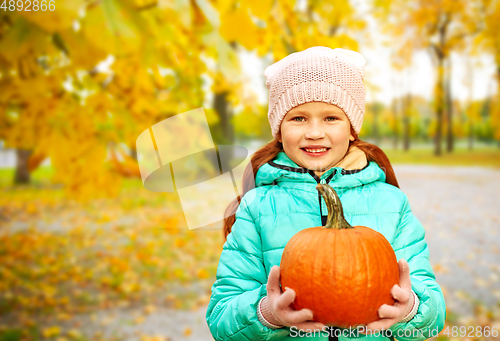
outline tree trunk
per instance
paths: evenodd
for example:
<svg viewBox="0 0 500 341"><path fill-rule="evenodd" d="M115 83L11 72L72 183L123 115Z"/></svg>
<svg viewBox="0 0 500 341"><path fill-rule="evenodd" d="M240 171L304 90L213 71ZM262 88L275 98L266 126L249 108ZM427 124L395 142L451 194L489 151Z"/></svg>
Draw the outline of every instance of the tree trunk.
<svg viewBox="0 0 500 341"><path fill-rule="evenodd" d="M411 101L412 101L410 92L404 98L403 120L403 149L404 151L408 151L410 147L410 115Z"/></svg>
<svg viewBox="0 0 500 341"><path fill-rule="evenodd" d="M227 98L228 92L223 92L214 94L214 102L213 106L215 110L218 114L220 121L219 120L220 137L218 142L223 145L234 145L234 128L231 124L231 119L232 115ZM229 166L228 162L230 162L226 156L223 161L221 158L221 166L227 170ZM229 147L229 157L231 158L234 156L231 147Z"/></svg>
<svg viewBox="0 0 500 341"><path fill-rule="evenodd" d="M442 154L441 142L442 138L443 116L443 86L444 70L443 65L444 57L442 54L438 54L438 60L437 75L438 73L436 88L435 93L436 113L437 123L435 135L435 144L434 155L439 156Z"/></svg>
<svg viewBox="0 0 500 341"><path fill-rule="evenodd" d="M15 173L14 184L18 185L19 184L30 184L30 173L28 169L28 159L32 152L32 150L16 149L16 155L17 159L16 164L16 169Z"/></svg>
<svg viewBox="0 0 500 341"><path fill-rule="evenodd" d="M445 92L446 90L447 124L447 152L452 152L454 148L453 124L453 106L451 94L451 58L448 58L448 63L446 79L446 87Z"/></svg>
<svg viewBox="0 0 500 341"><path fill-rule="evenodd" d="M374 103L373 108L374 119L373 130L374 139L375 145L377 145L378 146L380 142L379 129L378 119L379 117L379 107L377 103Z"/></svg>
<svg viewBox="0 0 500 341"><path fill-rule="evenodd" d="M398 146L398 140L399 136L397 126L398 128L397 122L398 124L398 116L397 112L398 108L398 99L396 98L394 98L392 102L392 112L394 120L394 129L393 134L394 132L393 146L394 150L396 150Z"/></svg>
<svg viewBox="0 0 500 341"><path fill-rule="evenodd" d="M500 64L497 59L496 67L497 73L496 71L497 79L497 97L499 93L500 95ZM495 127L492 128L494 129L500 129L500 117L497 117L499 124L499 126ZM500 138L498 141L498 146L500 150ZM500 114L498 111L494 114L496 115L500 115ZM500 105L498 102L498 98L497 101L497 106ZM498 53L497 54L498 56ZM495 136L494 137L495 139Z"/></svg>
<svg viewBox="0 0 500 341"><path fill-rule="evenodd" d="M130 155L133 158L137 161L138 161L137 150L135 146L130 147L131 150Z"/></svg>
<svg viewBox="0 0 500 341"><path fill-rule="evenodd" d="M469 83L468 81L469 89L469 95L468 114L466 115L468 122L468 129L469 127L468 136L468 147L469 151L473 151L473 121L471 115L472 117L473 101L473 71L472 62L471 58L468 58L467 64Z"/></svg>
<svg viewBox="0 0 500 341"><path fill-rule="evenodd" d="M472 151L473 149L473 124L471 119L469 117L469 130L468 147L469 151Z"/></svg>

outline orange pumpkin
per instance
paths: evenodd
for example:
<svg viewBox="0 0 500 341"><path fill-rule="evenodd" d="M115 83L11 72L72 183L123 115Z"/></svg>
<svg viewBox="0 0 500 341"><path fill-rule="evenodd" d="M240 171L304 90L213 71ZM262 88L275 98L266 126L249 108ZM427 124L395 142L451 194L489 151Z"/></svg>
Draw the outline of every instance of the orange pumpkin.
<svg viewBox="0 0 500 341"><path fill-rule="evenodd" d="M399 284L399 269L395 254L390 244L382 234L370 228L363 226L352 227L344 218L341 202L335 190L327 184L319 184L316 188L324 198L328 209L327 225L304 229L293 236L286 245L281 261L281 285L284 291L286 286L297 292L292 307L297 310L305 308L313 310L314 320L326 325L344 328L355 327L379 320L377 310L383 304L395 304L390 292L394 284Z"/></svg>

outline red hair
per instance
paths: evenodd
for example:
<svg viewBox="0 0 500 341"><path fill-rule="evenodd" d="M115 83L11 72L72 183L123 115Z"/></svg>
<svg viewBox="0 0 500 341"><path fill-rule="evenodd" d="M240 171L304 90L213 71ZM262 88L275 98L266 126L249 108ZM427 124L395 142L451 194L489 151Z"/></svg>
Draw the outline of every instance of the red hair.
<svg viewBox="0 0 500 341"><path fill-rule="evenodd" d="M249 164L246 168L243 175L243 196L254 187L250 186L254 183L250 177L252 176L254 180L259 168L276 157L283 149L282 143L278 141L280 137L279 132L275 139L265 145L254 153ZM386 183L387 183L399 188L395 173L387 156L380 148L373 144L360 140L351 125L351 134L355 137L354 141L349 141L349 146L355 146L362 150L366 154L368 162L372 161L376 162L386 175ZM224 241L226 240L235 221L235 213L239 205L241 198L239 195L237 199L233 200L228 206L225 213L226 218L224 219L223 230Z"/></svg>

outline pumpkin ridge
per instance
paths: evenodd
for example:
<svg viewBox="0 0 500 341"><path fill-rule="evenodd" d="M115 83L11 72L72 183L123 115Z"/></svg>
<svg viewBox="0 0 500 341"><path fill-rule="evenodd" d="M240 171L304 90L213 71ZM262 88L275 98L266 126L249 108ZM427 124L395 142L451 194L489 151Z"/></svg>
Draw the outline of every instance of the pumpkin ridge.
<svg viewBox="0 0 500 341"><path fill-rule="evenodd" d="M315 266L318 262L317 263L318 253L320 252L314 252L314 257L313 266L311 266L311 272L312 274L310 278L316 278L316 271ZM313 307L307 308L310 309L314 312L316 309L316 308L318 305L315 299L313 301ZM317 233L316 234L316 240L318 240L321 244L321 234ZM313 287L312 283L311 282L311 286L314 291L315 291L318 289ZM313 318L314 320L314 315Z"/></svg>
<svg viewBox="0 0 500 341"><path fill-rule="evenodd" d="M369 269L370 267L369 260L366 247L362 241L362 235L358 233L357 238L357 239L363 250L364 259L364 263L365 269ZM369 302L368 301L368 290L365 290L365 295L362 305L362 307L367 307ZM367 280L369 284L371 282L371 278L370 273L371 272L367 271Z"/></svg>
<svg viewBox="0 0 500 341"><path fill-rule="evenodd" d="M299 296L299 292L304 294L304 289L305 285L302 281L298 281L297 285L295 302L298 306L302 306L303 304L302 300L301 298L303 294ZM307 248L307 244L304 244L304 240L299 239L298 241L297 239L298 249L303 250ZM300 255L300 259L304 256L304 252L302 251ZM291 285L295 283L293 283L288 284ZM295 272L294 275L295 277Z"/></svg>
<svg viewBox="0 0 500 341"><path fill-rule="evenodd" d="M329 254L328 262L330 262L329 264L333 269L333 271L327 274L330 276L329 280L331 281L331 285L334 286L337 281L336 274L336 262L335 264L336 257L335 259L336 254L337 246L336 248L337 238L337 234L333 232L332 237L331 246ZM331 292L330 295L330 300L329 304L333 307L333 311L335 315L338 312L334 309L336 308L337 298L338 294L335 292ZM329 323L331 322L329 321L325 321ZM327 263L326 261L325 264Z"/></svg>
<svg viewBox="0 0 500 341"><path fill-rule="evenodd" d="M348 246L348 254L352 254L351 251L352 251L352 247L351 242L352 242L352 238L344 238L345 241ZM348 262L349 269L348 270L348 277L351 279L353 276L352 266L353 266L352 262Z"/></svg>
<svg viewBox="0 0 500 341"><path fill-rule="evenodd" d="M313 281L302 281L298 281L301 282L302 286L300 288L302 293L308 293L312 292L313 288ZM311 245L304 240L302 242L304 246L304 250L306 250L311 251L309 250L310 246ZM305 306L305 304L302 300L300 303L301 308L304 309L302 308L312 309ZM309 257L309 253L303 253L302 257ZM310 230L305 232L306 233L311 234ZM317 256L316 252L315 254L314 252L314 257Z"/></svg>
<svg viewBox="0 0 500 341"><path fill-rule="evenodd" d="M384 256L387 258L393 258L397 265L397 269L396 267L397 272L394 276L394 280L397 282L396 283L394 283L399 285L399 264L397 264L397 259L395 253L389 253L389 249L384 249L382 244L384 244L388 243L387 239L382 235L379 239L379 244L381 245L381 249L385 251L386 255ZM393 275L390 270L392 270L389 268L385 268L386 276L383 277L386 278L390 279ZM391 305L395 302L393 299L391 294L389 294L389 296L391 300Z"/></svg>
<svg viewBox="0 0 500 341"><path fill-rule="evenodd" d="M348 254L353 254L355 253L352 253L353 248L356 252L356 249L352 244L354 241L351 235L357 233L349 233L349 237L345 236L344 241L345 239L347 246L348 244ZM353 263L356 268L354 269L355 271L359 263L359 260L355 259L354 261L350 261L348 262L349 266L348 275L349 273L349 279L351 279L355 276L357 276L358 275L354 273L353 268ZM347 229L346 232L348 231Z"/></svg>
<svg viewBox="0 0 500 341"><path fill-rule="evenodd" d="M337 244L338 234L336 233L334 233L334 239L333 237L334 242L331 244L333 244L332 253L332 257L331 259L336 263L332 265L334 269L333 274L333 279L335 284L335 286L338 280L337 275L337 267L336 260L337 260L336 256L337 248ZM334 292L336 304L337 303L338 295L338 293L335 293Z"/></svg>
<svg viewBox="0 0 500 341"><path fill-rule="evenodd" d="M382 245L383 240L378 236L375 241L373 247L377 246L376 250L377 249L382 251L384 247L384 245ZM382 304L390 304L387 302L385 302L383 290L382 292L380 289L377 302L381 305ZM386 283L388 278L381 273L381 275L379 278L381 285L380 287L382 287L385 281ZM392 297L390 291L393 287L389 288L389 297ZM386 254L383 254L384 258L386 258ZM378 318L378 314L377 312L377 316Z"/></svg>
<svg viewBox="0 0 500 341"><path fill-rule="evenodd" d="M378 237L376 241L375 239L374 242L370 244L371 249L372 247L372 252L375 256L376 260L376 264L380 264L380 259L379 255L375 246L377 242ZM376 277L377 282L377 287L379 288L383 286L383 280L381 280L380 272L379 272ZM380 299L381 290L377 290L377 294L376 299L373 301L376 302L378 307ZM375 312L376 316L376 320L380 319L379 318L378 315L378 308Z"/></svg>

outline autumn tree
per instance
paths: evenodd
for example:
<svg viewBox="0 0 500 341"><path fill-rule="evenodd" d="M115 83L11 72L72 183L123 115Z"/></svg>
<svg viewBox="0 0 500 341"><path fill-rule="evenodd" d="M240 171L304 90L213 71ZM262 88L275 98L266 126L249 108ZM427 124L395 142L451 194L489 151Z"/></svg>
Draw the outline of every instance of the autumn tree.
<svg viewBox="0 0 500 341"><path fill-rule="evenodd" d="M436 122L434 136L435 144L434 155L441 155L442 151L441 144L443 133L444 118L445 114L451 127L452 124L452 110L446 106L445 81L445 65L449 58L452 51L461 51L464 47L464 38L479 31L478 10L477 1L465 2L454 0L417 0L405 1L401 0L385 1L374 0L376 15L387 34L391 34L398 39L411 40L417 49L426 49L430 54L434 63L436 78L434 97ZM448 150L452 149L452 132L450 128L448 141L449 145Z"/></svg>
<svg viewBox="0 0 500 341"><path fill-rule="evenodd" d="M399 115L395 112L393 116L399 121L395 123L396 127L401 122L401 130L403 142L403 150L407 151L410 147L410 111L412 107L412 99L411 90L402 84L412 84L412 78L413 56L416 50L413 40L409 39L401 39L402 45L395 45L392 60L392 67L399 73L402 83L400 90L403 90L396 99L398 104L395 104L395 110L399 109L400 111ZM405 31L403 35L408 36L409 31Z"/></svg>
<svg viewBox="0 0 500 341"><path fill-rule="evenodd" d="M494 134L494 139L498 141L500 148L500 102L498 99L498 94L500 94L500 38L499 34L500 30L500 1L496 0L480 0L481 9L478 21L484 22L484 28L475 41L475 46L480 50L491 54L494 59L496 68L497 90L495 99L492 104L491 121Z"/></svg>
<svg viewBox="0 0 500 341"><path fill-rule="evenodd" d="M44 126L50 124L51 114L56 111L59 104L69 99L64 96L63 82L65 78L65 73L59 71L66 63L59 50L54 32L58 26L62 30L71 28L72 21L78 17L78 5L76 1L69 4L62 4L58 11L32 12L23 11L1 12L0 19L2 23L0 31L0 119L2 126L0 133L0 138L4 140L6 147L15 147L18 160L14 179L15 183L29 183L29 171L35 168L46 156L39 148L44 137L43 130Z"/></svg>
<svg viewBox="0 0 500 341"><path fill-rule="evenodd" d="M0 37L2 86L1 105L2 138L8 147L32 150L38 161L49 156L55 170L53 181L63 183L73 198L88 198L101 194L113 197L119 189L119 175L113 165L106 162L109 143L135 145L135 139L143 130L162 119L189 108L202 106L201 76L205 65L200 59L201 36L192 32L194 24L190 16L184 23L185 13L179 17L177 8L161 8L155 3L144 6L143 2L106 0L101 2L71 2L72 7L58 4L58 11L39 13L16 12L5 18ZM100 66L109 55L114 61L108 71L103 71ZM81 8L85 9L83 17L79 15Z"/></svg>

